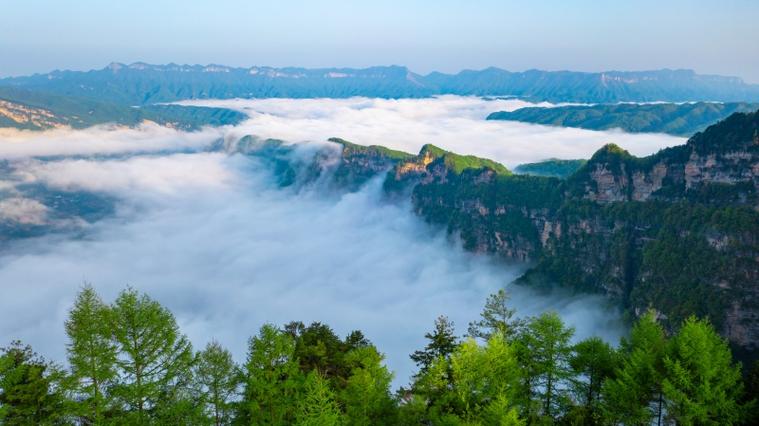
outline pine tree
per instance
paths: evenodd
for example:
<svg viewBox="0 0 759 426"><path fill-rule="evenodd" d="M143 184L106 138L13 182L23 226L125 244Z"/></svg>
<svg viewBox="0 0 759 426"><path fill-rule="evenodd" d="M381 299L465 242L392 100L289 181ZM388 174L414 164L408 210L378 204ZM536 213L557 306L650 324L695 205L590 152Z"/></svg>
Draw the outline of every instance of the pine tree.
<svg viewBox="0 0 759 426"><path fill-rule="evenodd" d="M731 353L727 344L706 320L698 320L694 317L689 317L671 341L671 350L664 360L665 375L663 386L668 415L679 424L720 425L729 425L738 423L742 416L742 408L739 403L742 393L742 381L740 367L733 363Z"/></svg>
<svg viewBox="0 0 759 426"><path fill-rule="evenodd" d="M480 420L486 411L493 415L496 411L495 407L488 410L489 405L498 401L498 410L505 415L515 406L511 405L504 413L504 401L514 401L520 378L520 372L514 351L506 342L500 332L496 332L484 346L478 345L476 341L471 338L462 343L452 355L450 360L453 377L453 389L463 410L462 415L466 421L473 422Z"/></svg>
<svg viewBox="0 0 759 426"><path fill-rule="evenodd" d="M233 360L230 352L222 347L217 341L211 341L202 352L198 353L194 371L196 386L203 397L206 408L205 410L213 421L213 424L217 426L230 424L232 419L232 408L239 395L242 378L242 373Z"/></svg>
<svg viewBox="0 0 759 426"><path fill-rule="evenodd" d="M340 410L335 401L334 394L330 388L328 381L323 378L317 371L313 371L307 376L304 386L304 391L298 403L298 409L295 424L297 426L336 426L342 424L342 419Z"/></svg>
<svg viewBox="0 0 759 426"><path fill-rule="evenodd" d="M554 312L548 312L530 320L522 336L521 361L525 369L526 385L531 395L536 396L541 406L542 415L548 418L553 418L565 405L565 396L562 392L566 387L567 382L572 376L569 361L571 353L570 340L574 333L574 329L566 327L560 317Z"/></svg>
<svg viewBox="0 0 759 426"><path fill-rule="evenodd" d="M193 418L196 413L188 413L187 410L196 406L185 403L189 397L189 387L191 380L191 367L193 360L192 348L186 337L180 333L174 317L169 311L146 295L141 295L131 289L127 289L119 295L112 308L112 322L113 334L118 350L116 364L119 371L119 377L113 388L113 393L123 405L130 422L137 424L147 424L163 417L165 422L174 422L187 416Z"/></svg>
<svg viewBox="0 0 759 426"><path fill-rule="evenodd" d="M514 317L517 311L507 306L510 298L505 289L500 289L497 293L490 295L487 299L480 320L470 323L468 329L469 336L484 339L485 341L489 340L492 335L499 333L507 339L510 340L516 337L524 326L526 321Z"/></svg>
<svg viewBox="0 0 759 426"><path fill-rule="evenodd" d="M420 368L419 374L424 373L434 361L440 357L447 359L457 346L458 340L454 333L454 324L444 316L440 316L435 321L435 329L430 333L426 333L425 337L429 342L424 349L415 351L410 357Z"/></svg>
<svg viewBox="0 0 759 426"><path fill-rule="evenodd" d="M251 339L249 344L248 357L245 367L245 389L240 413L238 417L242 424L256 424L283 425L292 423L293 415L296 410L296 402L303 385L303 379L298 360L294 355L295 351L295 343L293 337L269 324L261 327L259 334Z"/></svg>
<svg viewBox="0 0 759 426"><path fill-rule="evenodd" d="M90 285L85 285L77 296L74 306L69 313L69 317L65 324L65 329L69 339L67 349L73 387L77 402L76 412L84 423L101 424L107 410L112 408L108 388L116 376L116 346L112 339L110 328L110 311Z"/></svg>
<svg viewBox="0 0 759 426"><path fill-rule="evenodd" d="M601 420L601 414L599 409L601 388L607 378L612 377L617 366L618 357L614 349L607 343L597 337L591 337L576 344L573 349L573 353L570 359L570 365L574 374L573 386L577 399L582 403L581 410L584 424L598 424Z"/></svg>
<svg viewBox="0 0 759 426"><path fill-rule="evenodd" d="M351 374L344 388L340 393L340 401L345 409L346 424L359 426L380 425L395 425L395 405L390 393L390 388L393 376L391 372L382 364L384 357L378 352L374 346L367 346L354 349L346 355L347 364L352 365Z"/></svg>
<svg viewBox="0 0 759 426"><path fill-rule="evenodd" d="M61 385L64 379L64 375L62 371L33 352L30 346L23 345L17 341L13 341L9 347L0 349L0 424L11 426L42 425L49 425L61 423L66 414L64 397Z"/></svg>
<svg viewBox="0 0 759 426"><path fill-rule="evenodd" d="M659 325L653 312L648 312L639 319L631 331L630 340L623 340L622 345L623 356L620 367L615 373L614 379L606 380L602 387L604 417L608 423L616 424L624 420L625 424L636 425L650 425L654 420L656 424L661 424L662 418L663 396L661 387L663 370L663 362L667 344L663 328Z"/></svg>

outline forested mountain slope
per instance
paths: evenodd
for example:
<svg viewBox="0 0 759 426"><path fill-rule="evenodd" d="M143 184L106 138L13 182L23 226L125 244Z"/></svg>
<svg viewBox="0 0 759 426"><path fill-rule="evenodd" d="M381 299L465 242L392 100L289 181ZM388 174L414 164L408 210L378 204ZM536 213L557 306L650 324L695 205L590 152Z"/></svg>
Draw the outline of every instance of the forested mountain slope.
<svg viewBox="0 0 759 426"><path fill-rule="evenodd" d="M723 335L742 350L755 354L759 347L759 197L759 112L747 114L737 113L689 139L686 145L666 149L649 157L638 158L613 145L604 147L566 181L554 178L511 174L505 167L487 160L457 155L428 145L416 156L361 153L361 161L355 161L355 149L344 149L340 162L329 162L336 176L361 176L362 181L391 167L385 179L385 189L391 197L410 195L414 210L427 221L443 226L460 237L466 249L533 263L533 267L520 281L541 286L552 283L582 291L602 292L610 296L635 316L653 308L666 326L675 325L691 314L710 318ZM274 142L269 141L246 147L247 153L255 153ZM306 168L313 176L325 171L313 166ZM285 163L284 169L297 176L298 171Z"/></svg>
<svg viewBox="0 0 759 426"><path fill-rule="evenodd" d="M534 107L523 108L510 112L503 111L490 114L487 120L508 120L556 126L584 128L594 130L620 129L632 133L666 133L681 136L689 136L726 117L735 112L751 112L759 109L759 104L739 103L696 102L679 104L665 103L643 104L608 104L561 106L548 108Z"/></svg>

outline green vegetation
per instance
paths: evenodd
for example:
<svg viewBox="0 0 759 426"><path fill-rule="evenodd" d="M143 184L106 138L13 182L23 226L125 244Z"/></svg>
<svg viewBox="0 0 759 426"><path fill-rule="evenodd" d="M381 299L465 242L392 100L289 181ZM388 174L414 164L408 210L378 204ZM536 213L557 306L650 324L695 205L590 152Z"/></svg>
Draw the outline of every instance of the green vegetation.
<svg viewBox="0 0 759 426"><path fill-rule="evenodd" d="M555 177L564 179L575 173L579 169L586 164L587 160L580 159L572 160L550 159L544 161L533 163L520 164L514 169L514 173L538 176Z"/></svg>
<svg viewBox="0 0 759 426"><path fill-rule="evenodd" d="M759 104L743 103L728 103L696 102L675 104L667 103L641 104L604 104L554 107L550 108L534 107L523 108L510 112L496 112L489 115L487 120L508 120L564 127L575 127L594 130L620 129L634 133L665 133L681 136L689 136L737 112L751 112L759 109Z"/></svg>
<svg viewBox="0 0 759 426"><path fill-rule="evenodd" d="M492 170L498 174L507 175L512 174L506 167L499 163L491 160L470 155L461 155L450 152L430 144L426 144L421 149L416 161L428 157L435 160L432 164L444 164L446 168L456 174L460 174L466 170L472 169L476 170L486 168Z"/></svg>
<svg viewBox="0 0 759 426"><path fill-rule="evenodd" d="M112 304L105 304L89 285L79 292L65 325L68 336L68 367L62 368L44 360L18 341L0 350L0 423L6 425L155 425L360 425L516 425L581 424L585 425L702 424L738 425L751 423L757 395L745 392L739 365L733 361L729 347L708 322L689 316L675 332L668 336L652 312L643 315L617 349L595 337L573 343L574 332L553 312L519 320L508 304L508 295L502 290L488 298L480 320L470 324L470 336L458 337L451 322L439 316L424 348L410 355L420 368L408 387L391 394L392 374L384 364L384 356L358 330L341 339L325 324L292 322L281 327L266 323L249 341L247 357L242 367L235 363L230 353L214 340L195 353L170 312L150 297L126 288ZM754 391L754 372L745 379L748 391Z"/></svg>
<svg viewBox="0 0 759 426"><path fill-rule="evenodd" d="M24 117L18 121L0 114L0 126L32 130L39 130L59 126L69 126L73 128L84 128L100 124L114 124L128 126L135 126L146 120L155 122L159 124L190 131L199 129L203 126L236 125L246 118L246 114L223 108L218 108L170 105L150 105L139 107L106 102L99 100L58 95L9 87L0 87L0 101L12 102L16 117Z"/></svg>
<svg viewBox="0 0 759 426"><path fill-rule="evenodd" d="M343 146L344 156L353 156L361 154L362 155L382 157L398 161L403 161L408 160L414 157L413 154L387 148L383 146L374 145L366 146L355 144L340 138L332 137L334 138L327 139L331 142L339 144Z"/></svg>

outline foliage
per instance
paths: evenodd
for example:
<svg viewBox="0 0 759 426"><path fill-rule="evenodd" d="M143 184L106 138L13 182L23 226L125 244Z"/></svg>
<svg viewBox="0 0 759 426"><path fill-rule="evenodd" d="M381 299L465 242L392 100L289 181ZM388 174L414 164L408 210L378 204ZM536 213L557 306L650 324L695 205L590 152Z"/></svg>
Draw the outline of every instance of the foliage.
<svg viewBox="0 0 759 426"><path fill-rule="evenodd" d="M423 350L416 350L410 357L420 368L420 373L424 373L432 364L440 358L447 359L454 351L458 343L458 340L454 333L454 324L444 316L439 316L435 321L435 327L433 331L424 335L428 342Z"/></svg>
<svg viewBox="0 0 759 426"><path fill-rule="evenodd" d="M298 426L336 426L342 424L342 415L335 401L334 394L330 388L327 381L316 371L312 371L305 380L303 396L299 402L294 424Z"/></svg>
<svg viewBox="0 0 759 426"><path fill-rule="evenodd" d="M588 161L583 159L570 160L554 159L550 159L541 162L521 164L517 166L514 170L515 173L537 176L541 176L562 178L566 178L573 174L583 166Z"/></svg>
<svg viewBox="0 0 759 426"><path fill-rule="evenodd" d="M103 422L107 411L115 408L108 388L114 384L117 375L116 362L118 348L112 337L112 321L110 308L103 302L90 285L85 285L78 295L65 324L65 329L70 342L67 346L68 360L71 371L72 389L77 396L77 410L83 421L99 424Z"/></svg>
<svg viewBox="0 0 759 426"><path fill-rule="evenodd" d="M22 345L20 341L13 341L10 346L0 349L0 424L12 426L37 425L49 425L62 424L65 418L65 399L62 389L62 371L33 352L31 347Z"/></svg>
<svg viewBox="0 0 759 426"><path fill-rule="evenodd" d="M691 102L687 103L668 103L636 104L630 103L562 106L548 108L540 107L528 107L509 112L504 111L492 113L488 116L488 120L509 120L565 127L574 127L595 130L621 129L627 132L666 133L681 136L689 136L704 129L709 125L723 119L736 112L750 112L759 109L759 104L737 103Z"/></svg>
<svg viewBox="0 0 759 426"><path fill-rule="evenodd" d="M197 359L193 369L194 380L196 391L200 394L205 405L206 416L212 419L215 426L231 424L234 406L237 401L243 376L242 372L232 359L232 354L217 342L213 341L208 343L204 350L197 354Z"/></svg>
<svg viewBox="0 0 759 426"><path fill-rule="evenodd" d="M708 321L689 318L668 340L653 311L643 315L617 350L596 337L570 344L573 333L555 313L547 312L535 317L520 319L505 304L508 296L501 290L487 299L481 331L487 331L487 340L469 337L459 342L451 322L439 316L425 348L413 354L422 362L409 390L400 389L397 399L390 395L392 376L381 353L357 330L340 339L326 324L291 322L281 329L266 323L250 341L245 367L240 370L227 350L214 340L193 357L170 312L155 301L128 288L111 305L106 305L89 285L80 291L66 322L70 365L68 372L44 360L17 341L0 351L0 423L6 425L122 424L231 425L481 425L573 424L594 425L707 424L740 424L756 406L750 394L744 394L739 367L733 362L729 347ZM755 372L745 381L751 392L756 392ZM517 328L505 326L517 322L525 324Z"/></svg>
<svg viewBox="0 0 759 426"><path fill-rule="evenodd" d="M487 341L494 335L499 334L505 339L510 340L520 334L525 325L525 321L515 317L516 310L508 307L509 296L505 289L499 289L498 291L487 298L485 305L481 314L481 320L469 323L468 333L470 337L481 338Z"/></svg>
<svg viewBox="0 0 759 426"><path fill-rule="evenodd" d="M684 322L677 335L671 339L670 349L664 359L664 367L665 377L662 384L664 395L667 401L667 413L678 424L721 425L736 424L742 419L742 408L739 404L739 396L742 392L740 367L734 364L728 346L708 322L691 317Z"/></svg>
<svg viewBox="0 0 759 426"><path fill-rule="evenodd" d="M172 418L177 414L172 412L177 405L184 405L188 396L189 386L191 381L190 370L193 360L192 348L187 338L181 334L172 313L148 296L129 288L121 292L112 307L112 318L111 327L117 350L116 365L120 372L111 390L117 402L128 414L126 418L136 424L145 424L156 421L165 416Z"/></svg>

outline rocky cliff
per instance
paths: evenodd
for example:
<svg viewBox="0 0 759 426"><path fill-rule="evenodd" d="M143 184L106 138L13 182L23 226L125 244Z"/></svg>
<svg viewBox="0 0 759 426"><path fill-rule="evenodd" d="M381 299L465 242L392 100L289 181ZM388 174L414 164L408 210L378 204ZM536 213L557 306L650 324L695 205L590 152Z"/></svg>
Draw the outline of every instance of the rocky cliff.
<svg viewBox="0 0 759 426"><path fill-rule="evenodd" d="M757 202L759 166L759 112L751 114L736 114L692 137L685 145L668 149L646 158L636 158L612 144L602 148L568 180L511 174L504 166L486 159L457 155L427 144L416 156L374 147L362 147L339 140L343 150L332 151L337 160L324 161L324 154L316 155L320 177L327 169L342 185L387 172L384 187L388 194L410 195L414 211L427 221L446 227L449 233L458 236L468 250L532 263L533 267L519 280L525 284L556 284L570 288L607 294L634 316L653 308L665 324L674 325L689 315L707 316L737 348L753 354L759 353L759 206Z"/></svg>

